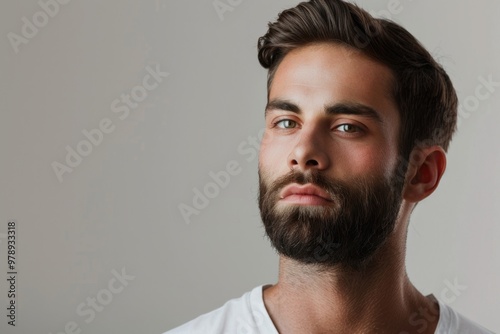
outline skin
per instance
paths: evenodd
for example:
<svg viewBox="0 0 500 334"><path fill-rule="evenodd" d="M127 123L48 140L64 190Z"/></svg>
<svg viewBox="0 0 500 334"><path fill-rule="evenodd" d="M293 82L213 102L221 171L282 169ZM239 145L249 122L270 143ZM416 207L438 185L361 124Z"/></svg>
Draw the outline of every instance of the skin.
<svg viewBox="0 0 500 334"><path fill-rule="evenodd" d="M400 128L400 118L398 108L390 92L393 84L393 74L389 68L359 52L355 53L343 46L331 43L319 43L298 48L288 53L279 65L270 88L266 110L266 130L262 141L258 165L270 182L296 168L306 173L310 169L316 169L328 176L348 180L354 177L389 177L396 167L398 155L397 141ZM411 283L406 273L405 264L406 235L409 217L416 203L431 194L438 185L446 165L445 152L438 146L415 149L411 155L403 192L403 198L395 230L375 255L364 271L356 272L340 266L325 269L315 265L306 265L281 255L278 283L264 289L264 303L279 333L434 333L439 316L417 319L426 319L426 326L410 326L409 317L420 309L436 310L435 302L421 294ZM310 200L280 200L277 205L329 205L311 196ZM324 109L341 105L349 106L340 112L329 113ZM364 109L376 114L365 113Z"/></svg>

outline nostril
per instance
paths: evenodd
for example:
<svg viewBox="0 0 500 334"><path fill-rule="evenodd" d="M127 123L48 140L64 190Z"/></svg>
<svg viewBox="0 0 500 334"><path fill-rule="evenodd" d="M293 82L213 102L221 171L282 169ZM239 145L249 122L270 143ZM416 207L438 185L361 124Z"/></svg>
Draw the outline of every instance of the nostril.
<svg viewBox="0 0 500 334"><path fill-rule="evenodd" d="M306 163L307 166L316 166L320 164L315 160L311 159L310 161L309 159Z"/></svg>

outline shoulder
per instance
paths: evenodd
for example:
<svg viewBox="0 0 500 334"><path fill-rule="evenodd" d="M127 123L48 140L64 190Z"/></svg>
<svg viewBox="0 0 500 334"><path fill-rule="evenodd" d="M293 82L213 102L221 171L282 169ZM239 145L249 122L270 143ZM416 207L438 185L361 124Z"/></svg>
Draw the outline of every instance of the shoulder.
<svg viewBox="0 0 500 334"><path fill-rule="evenodd" d="M443 302L438 300L440 311L439 322L435 334L452 334L456 333L465 334L495 334L467 318L459 313L449 306Z"/></svg>
<svg viewBox="0 0 500 334"><path fill-rule="evenodd" d="M241 297L229 300L221 307L208 313L204 314L185 324L169 331L163 334L190 334L229 333L260 333L260 327L268 324L269 318L262 299L262 286L258 286L251 291L246 293Z"/></svg>

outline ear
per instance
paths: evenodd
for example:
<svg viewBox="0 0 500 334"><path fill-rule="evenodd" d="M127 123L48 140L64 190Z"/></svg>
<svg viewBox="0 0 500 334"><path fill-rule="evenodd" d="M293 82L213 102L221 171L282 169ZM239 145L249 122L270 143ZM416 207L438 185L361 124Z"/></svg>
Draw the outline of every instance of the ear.
<svg viewBox="0 0 500 334"><path fill-rule="evenodd" d="M446 168L446 154L440 146L422 147L415 148L410 155L410 162L407 173L405 187L403 193L403 198L409 202L419 202L434 192L437 187Z"/></svg>

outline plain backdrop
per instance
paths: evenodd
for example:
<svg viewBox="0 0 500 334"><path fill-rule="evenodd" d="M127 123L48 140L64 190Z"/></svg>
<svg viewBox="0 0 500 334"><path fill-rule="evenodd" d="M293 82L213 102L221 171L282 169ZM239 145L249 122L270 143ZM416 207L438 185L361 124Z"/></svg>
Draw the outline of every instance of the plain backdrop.
<svg viewBox="0 0 500 334"><path fill-rule="evenodd" d="M256 42L280 11L299 3L294 0L221 0L227 11L218 13L212 0L167 0L119 1L75 0L55 6L52 0L3 1L0 5L0 154L0 277L7 276L7 222L17 221L17 316L15 328L7 324L8 281L0 279L0 333L61 333L79 330L83 333L161 333L217 307L260 284L276 282L278 258L265 237L257 206L257 138L264 125L264 108L266 101L266 71L257 64ZM451 306L494 332L500 331L500 263L499 259L500 217L500 154L499 150L500 98L500 2L495 0L465 1L399 0L360 0L358 4L380 16L390 17L413 33L442 64L453 79L461 103L460 128L449 150L447 171L437 191L419 205L412 217L408 239L407 268L410 278L424 294L447 295ZM234 173L227 182L216 185L212 176L228 169ZM81 157L65 162L70 150L84 152ZM463 287L452 296L448 287L455 282ZM67 166L59 180L53 166ZM186 219L179 208L198 210ZM203 201L198 193L207 190L211 197ZM96 134L103 121L108 133ZM118 281L115 276L124 272L129 278ZM150 73L155 71L162 73L156 82ZM95 145L84 135L93 132ZM126 106L125 95L136 96ZM43 6L52 15L40 14ZM486 88L483 81L495 81Z"/></svg>

